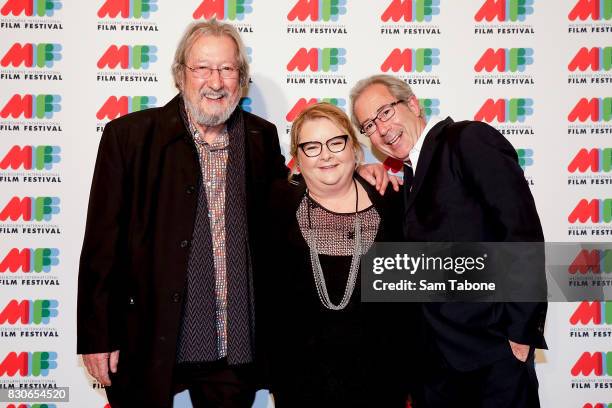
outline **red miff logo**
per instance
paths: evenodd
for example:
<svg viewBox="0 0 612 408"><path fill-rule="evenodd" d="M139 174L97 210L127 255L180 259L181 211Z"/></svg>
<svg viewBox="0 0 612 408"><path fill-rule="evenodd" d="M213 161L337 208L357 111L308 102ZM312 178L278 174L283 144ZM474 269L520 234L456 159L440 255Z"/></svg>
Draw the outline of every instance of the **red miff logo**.
<svg viewBox="0 0 612 408"><path fill-rule="evenodd" d="M592 271L594 273L601 273L601 255L599 250L594 250L590 251L583 248L578 254L570 266L569 265L568 272L571 274L576 274L578 271L581 274L585 274L589 271Z"/></svg>
<svg viewBox="0 0 612 408"><path fill-rule="evenodd" d="M21 300L13 299L8 302L3 309L0 309L0 325L9 324L9 325L22 324L48 324L53 318L58 316L58 307L59 303L57 300L45 299L34 299L36 300L25 299Z"/></svg>
<svg viewBox="0 0 612 408"><path fill-rule="evenodd" d="M309 98L311 99L300 98L288 113L287 112L286 119L287 121L292 122L305 108L314 104L318 102L318 98Z"/></svg>
<svg viewBox="0 0 612 408"><path fill-rule="evenodd" d="M311 70L316 71L318 70L318 62L319 50L316 48L312 48L309 50L305 48L300 48L294 56L287 65L287 70L292 71L296 69L296 67L299 71L303 71L310 66Z"/></svg>
<svg viewBox="0 0 612 408"><path fill-rule="evenodd" d="M19 43L15 43L7 52L2 59L0 63L4 68L10 65L17 67L23 63L26 67L32 67L34 64L33 59L34 55L33 50L33 45L27 43L23 45Z"/></svg>
<svg viewBox="0 0 612 408"><path fill-rule="evenodd" d="M286 120L289 122L293 122L298 115L307 107L319 102L326 102L345 110L345 105L346 101L342 98L312 98L308 99L304 98L300 98L286 115Z"/></svg>
<svg viewBox="0 0 612 408"><path fill-rule="evenodd" d="M532 64L534 51L532 48L508 48L510 49L501 48L496 50L492 48L488 48L483 54L474 66L474 71L481 72L484 68L488 73L496 69L500 72L521 72L525 70L526 66Z"/></svg>
<svg viewBox="0 0 612 408"><path fill-rule="evenodd" d="M575 377L578 376L589 376L593 375L598 376L606 376L612 374L612 352L596 352L592 353L588 352L584 352L571 369L571 375Z"/></svg>
<svg viewBox="0 0 612 408"><path fill-rule="evenodd" d="M588 150L586 148L582 148L577 153L568 166L568 171L572 173L579 171L583 173L589 170L592 172L608 172L612 171L612 148L595 148Z"/></svg>
<svg viewBox="0 0 612 408"><path fill-rule="evenodd" d="M440 11L439 1L422 1L416 2L412 0L393 0L385 10L381 16L381 20L384 22L391 20L397 22L402 19L407 22L415 22L430 22L433 15L438 15Z"/></svg>
<svg viewBox="0 0 612 408"><path fill-rule="evenodd" d="M581 98L569 114L567 119L571 122L578 120L582 122L589 120L596 122L601 121L609 121L612 116L612 97L608 97L604 98L591 98L590 100L586 98Z"/></svg>
<svg viewBox="0 0 612 408"><path fill-rule="evenodd" d="M118 97L114 96L110 96L98 111L96 117L100 120L107 118L111 120L126 114L150 108L155 107L156 99L154 96L122 96Z"/></svg>
<svg viewBox="0 0 612 408"><path fill-rule="evenodd" d="M570 318L570 324L574 325L582 325L593 324L597 325L606 324L612 324L612 301L601 302L597 301L593 302L583 301L578 306Z"/></svg>
<svg viewBox="0 0 612 408"><path fill-rule="evenodd" d="M61 111L61 95L40 94L36 95L29 94L21 95L15 93L2 109L0 112L0 117L5 118L11 117L16 118L23 116L28 119L38 118L39 119L51 119L55 113Z"/></svg>
<svg viewBox="0 0 612 408"><path fill-rule="evenodd" d="M121 68L125 69L129 68L130 53L130 49L127 45L119 46L115 45L111 45L104 53L97 62L97 66L100 70L106 67L113 69L119 64Z"/></svg>
<svg viewBox="0 0 612 408"><path fill-rule="evenodd" d="M525 122L526 117L533 115L533 99L529 98L521 98L501 99L495 100L488 98L475 115L473 120L480 121L485 121L489 123L495 120L501 123L504 122L509 122L513 123L518 122Z"/></svg>
<svg viewBox="0 0 612 408"><path fill-rule="evenodd" d="M605 57L610 58L610 46L603 49L598 47L593 47L589 49L586 47L582 47L567 66L570 71L574 71L578 70L583 71L590 69L594 71L598 71L604 69L604 66L609 69L610 62L606 62Z"/></svg>
<svg viewBox="0 0 612 408"><path fill-rule="evenodd" d="M533 14L533 2L525 1L521 2L514 0L485 0L481 8L479 9L474 18L478 22L482 21L483 19L489 22L496 18L502 22L510 21L514 22L519 21L524 21L527 15Z"/></svg>
<svg viewBox="0 0 612 408"><path fill-rule="evenodd" d="M571 274L575 274L578 272L583 275L588 273L590 271L595 274L598 274L602 272L608 273L612 273L612 250L603 250L595 249L590 251L583 248L577 255L573 262L568 268L568 272Z"/></svg>
<svg viewBox="0 0 612 408"><path fill-rule="evenodd" d="M611 408L612 406L612 405L603 403L587 403L581 408Z"/></svg>
<svg viewBox="0 0 612 408"><path fill-rule="evenodd" d="M103 18L107 17L111 18L115 18L119 15L123 18L134 18L139 19L141 18L145 19L149 18L151 13L158 10L157 4L158 0L105 0L104 4L99 9L97 14L99 18Z"/></svg>
<svg viewBox="0 0 612 408"><path fill-rule="evenodd" d="M223 19L224 17L225 0L203 0L200 4L195 10L192 15L193 19L205 19L207 20L216 17L219 19Z"/></svg>
<svg viewBox="0 0 612 408"><path fill-rule="evenodd" d="M304 71L308 68L314 72L320 71L327 72L336 72L339 66L346 64L346 50L343 48L314 48L308 49L304 48L300 48L287 64L287 70L290 71L299 70L300 72Z"/></svg>
<svg viewBox="0 0 612 408"><path fill-rule="evenodd" d="M576 4L572 9L568 15L569 20L574 21L577 19L584 21L590 18L594 20L601 20L602 18L609 19L610 17L610 11L609 0L578 0Z"/></svg>
<svg viewBox="0 0 612 408"><path fill-rule="evenodd" d="M129 113L129 104L127 96L122 96L118 97L114 96L110 96L101 107L96 114L97 119L102 120L106 118L111 119L111 120Z"/></svg>
<svg viewBox="0 0 612 408"><path fill-rule="evenodd" d="M22 197L14 196L5 206L0 212L0 221L6 221L9 219L15 222L21 218L24 221L50 221L54 216L60 212L60 199L57 197L49 197L45 196L37 197Z"/></svg>
<svg viewBox="0 0 612 408"><path fill-rule="evenodd" d="M252 4L252 0L202 0L200 4L196 9L192 15L194 19L207 19L215 18L221 20L243 20L245 15L253 11Z"/></svg>
<svg viewBox="0 0 612 408"><path fill-rule="evenodd" d="M152 45L132 45L134 46L123 45L119 46L115 45L111 45L104 53L97 62L97 67L102 70L106 67L113 69L119 65L122 69L126 69L130 68L135 69L145 69L149 68L150 63L157 61L157 47Z"/></svg>
<svg viewBox="0 0 612 408"><path fill-rule="evenodd" d="M0 274L9 271L14 273L19 270L25 273L35 272L39 273L42 272L46 273L50 272L53 267L59 264L59 249L55 248L12 248L0 262Z"/></svg>
<svg viewBox="0 0 612 408"><path fill-rule="evenodd" d="M22 13L28 16L46 17L53 16L55 11L62 8L61 0L7 0L0 12L4 16L11 14L15 16L21 15Z"/></svg>
<svg viewBox="0 0 612 408"><path fill-rule="evenodd" d="M594 223L610 223L612 220L612 199L594 199L590 201L582 198L580 201L568 217L568 222L573 223L577 222L584 223L590 221Z"/></svg>
<svg viewBox="0 0 612 408"><path fill-rule="evenodd" d="M42 68L46 67L51 68L55 62L61 60L61 53L62 47L60 44L48 43L23 43L25 44L16 43L11 46L0 62L1 66L6 67L10 66L17 67L23 64L26 67L30 68L35 67Z"/></svg>
<svg viewBox="0 0 612 408"><path fill-rule="evenodd" d="M18 375L22 377L31 376L48 376L50 371L56 369L58 365L56 352L36 351L38 352L9 352L0 364L0 377L5 376L11 377Z"/></svg>
<svg viewBox="0 0 612 408"><path fill-rule="evenodd" d="M436 48L429 48L403 49L395 48L390 53L380 67L381 71L386 72L390 70L397 73L402 67L405 72L429 72L432 70L432 66L440 64L440 50Z"/></svg>

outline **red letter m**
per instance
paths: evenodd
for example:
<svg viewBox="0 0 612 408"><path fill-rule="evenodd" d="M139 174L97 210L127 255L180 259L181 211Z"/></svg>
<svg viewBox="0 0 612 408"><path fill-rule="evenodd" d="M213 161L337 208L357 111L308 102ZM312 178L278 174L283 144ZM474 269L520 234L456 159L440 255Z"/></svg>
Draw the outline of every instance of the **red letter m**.
<svg viewBox="0 0 612 408"><path fill-rule="evenodd" d="M118 98L114 96L110 96L107 100L97 113L96 116L99 120L103 120L105 117L111 120L128 113L128 99L125 95Z"/></svg>
<svg viewBox="0 0 612 408"><path fill-rule="evenodd" d="M386 10L382 14L381 18L383 22L387 22L390 19L395 22L399 21L403 17L405 21L412 21L413 19L412 0L393 0Z"/></svg>
<svg viewBox="0 0 612 408"><path fill-rule="evenodd" d="M576 121L576 118L582 122L586 121L590 117L594 122L599 120L599 98L592 98L589 102L589 100L585 98L581 98L573 109L568 116L568 120L572 122Z"/></svg>
<svg viewBox="0 0 612 408"><path fill-rule="evenodd" d="M5 257L0 264L0 273L8 270L11 272L15 272L21 268L25 272L30 272L30 249L26 248L21 250L13 247Z"/></svg>
<svg viewBox="0 0 612 408"><path fill-rule="evenodd" d="M15 324L19 319L23 325L29 323L29 300L23 300L19 302L13 298L7 305L4 310L0 311L0 325L1 325L8 321L9 324Z"/></svg>
<svg viewBox="0 0 612 408"><path fill-rule="evenodd" d="M304 98L300 98L286 116L286 120L290 122L291 122L307 107L316 103L317 103L317 99L316 98L312 98L308 100Z"/></svg>
<svg viewBox="0 0 612 408"><path fill-rule="evenodd" d="M584 325L592 322L595 324L601 324L601 306L600 302L593 302L583 301L576 309L572 316L570 318L570 324L575 325L579 323Z"/></svg>
<svg viewBox="0 0 612 408"><path fill-rule="evenodd" d="M506 102L503 98L496 101L492 99L487 99L487 100L476 114L474 119L478 121L483 121L490 122L496 119L499 122L505 122L505 110Z"/></svg>
<svg viewBox="0 0 612 408"><path fill-rule="evenodd" d="M578 219L581 223L585 223L590 218L594 222L599 222L599 212L600 204L598 199L594 199L589 202L585 199L582 199L575 208L569 216L567 220L571 223L575 223Z"/></svg>
<svg viewBox="0 0 612 408"><path fill-rule="evenodd" d="M593 70L599 70L600 64L599 58L599 54L600 50L596 47L591 48L591 50L583 46L569 64L567 68L571 71L575 71L577 69L584 71L590 67Z"/></svg>
<svg viewBox="0 0 612 408"><path fill-rule="evenodd" d="M0 163L0 169L5 170L10 166L12 169L16 169L22 166L26 169L32 169L32 146L25 146L22 148L16 145L11 148L11 149Z"/></svg>
<svg viewBox="0 0 612 408"><path fill-rule="evenodd" d="M0 214L0 221L5 221L9 218L13 221L17 220L21 217L27 221L31 220L31 200L28 196L21 199L18 197L13 197L5 207Z"/></svg>
<svg viewBox="0 0 612 408"><path fill-rule="evenodd" d="M595 20L599 20L600 16L599 11L599 7L600 1L606 1L604 0L579 0L572 10L569 13L568 17L571 21L575 21L578 18L583 21L591 17Z"/></svg>
<svg viewBox="0 0 612 408"><path fill-rule="evenodd" d="M18 371L21 376L28 376L28 352L22 352L18 354L14 352L10 352L0 364L0 377L6 374L10 377L14 376Z"/></svg>
<svg viewBox="0 0 612 408"><path fill-rule="evenodd" d="M287 70L292 71L296 69L296 67L299 71L303 71L310 67L311 71L318 71L318 55L319 53L317 48L312 48L308 50L302 47L289 62L287 65Z"/></svg>
<svg viewBox="0 0 612 408"><path fill-rule="evenodd" d="M592 372L598 376L602 375L602 352L596 352L592 354L588 352L584 352L579 359L575 364L571 370L571 374L574 376L582 375L587 376Z"/></svg>
<svg viewBox="0 0 612 408"><path fill-rule="evenodd" d="M32 67L33 63L33 48L32 44L27 43L22 46L21 44L15 43L8 51L0 62L0 64L4 67L11 65L17 67L23 63L28 67Z"/></svg>
<svg viewBox="0 0 612 408"><path fill-rule="evenodd" d="M99 10L97 14L99 18L109 17L114 18L120 13L122 18L128 18L130 14L130 0L106 0L106 1Z"/></svg>
<svg viewBox="0 0 612 408"><path fill-rule="evenodd" d="M319 0L299 0L296 4L291 10L287 16L290 21L294 21L296 18L301 21L305 20L309 17L314 21L318 21L319 17L319 11L318 7L319 3Z"/></svg>
<svg viewBox="0 0 612 408"><path fill-rule="evenodd" d="M193 14L193 18L196 19L204 18L205 19L210 19L214 17L218 19L224 19L224 0L204 0L196 9Z"/></svg>
<svg viewBox="0 0 612 408"><path fill-rule="evenodd" d="M582 274L586 274L590 269L595 273L600 273L600 260L601 258L599 250L594 250L590 251L583 248L578 254L568 269L568 272L572 274L579 272Z"/></svg>
<svg viewBox="0 0 612 408"><path fill-rule="evenodd" d="M501 48L496 51L492 48L488 48L485 52L480 59L476 64L474 68L477 72L481 72L484 68L488 72L492 72L496 67L498 71L504 71L506 66L506 49Z"/></svg>
<svg viewBox="0 0 612 408"><path fill-rule="evenodd" d="M569 172L574 173L577 169L581 172L585 172L590 167L591 171L595 172L599 170L600 166L599 161L600 153L599 149L592 149L589 151L583 147L576 155L567 168Z"/></svg>
<svg viewBox="0 0 612 408"><path fill-rule="evenodd" d="M397 48L395 48L386 59L381 66L381 71L386 72L390 69L394 72L398 71L403 67L405 72L410 72L413 68L412 53L412 49L404 49L403 51Z"/></svg>
<svg viewBox="0 0 612 408"><path fill-rule="evenodd" d="M23 114L26 118L30 118L33 116L32 107L32 103L33 99L32 95L24 95L22 98L19 94L15 94L7 103L0 113L1 118L6 118L10 115L14 118L16 118Z"/></svg>
<svg viewBox="0 0 612 408"><path fill-rule="evenodd" d="M111 45L99 60L97 64L98 68L102 69L107 66L113 70L119 63L121 66L121 68L126 69L129 67L129 47L125 45L118 47L115 45Z"/></svg>
<svg viewBox="0 0 612 408"><path fill-rule="evenodd" d="M482 7L478 11L475 16L476 21L481 22L484 18L485 20L491 22L496 16L499 21L505 21L506 17L505 13L506 7L506 0L486 0Z"/></svg>
<svg viewBox="0 0 612 408"><path fill-rule="evenodd" d="M1 13L4 17L11 13L15 16L19 15L25 11L25 15L32 16L33 12L33 0L10 0L1 8Z"/></svg>

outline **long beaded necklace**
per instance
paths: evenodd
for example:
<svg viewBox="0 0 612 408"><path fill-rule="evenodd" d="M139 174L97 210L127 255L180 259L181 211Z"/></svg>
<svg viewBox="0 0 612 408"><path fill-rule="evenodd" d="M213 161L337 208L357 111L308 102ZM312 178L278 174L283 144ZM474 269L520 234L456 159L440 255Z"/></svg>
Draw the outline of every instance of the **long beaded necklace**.
<svg viewBox="0 0 612 408"><path fill-rule="evenodd" d="M312 227L310 212L310 203L307 204L308 223L309 227L307 237L307 243L309 247L310 256L317 293L322 304L327 308L333 310L342 310L347 306L354 290L357 278L362 249L361 234L361 221L358 215L358 191L356 181L357 180L353 179L356 194L355 215L355 220L354 224L355 232L355 247L351 262L350 269L343 297L338 305L334 305L330 299L320 261L316 243L316 236L315 231ZM312 199L306 189L306 196L310 201Z"/></svg>

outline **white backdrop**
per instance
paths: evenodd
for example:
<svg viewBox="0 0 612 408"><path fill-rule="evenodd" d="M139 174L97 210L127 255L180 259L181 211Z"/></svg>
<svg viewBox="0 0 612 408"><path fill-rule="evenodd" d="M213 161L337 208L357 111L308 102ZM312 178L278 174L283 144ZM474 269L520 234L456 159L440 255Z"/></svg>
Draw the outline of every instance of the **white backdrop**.
<svg viewBox="0 0 612 408"><path fill-rule="evenodd" d="M243 107L277 124L284 153L288 150L288 132L294 115L311 101L327 98L347 109L349 88L357 79L383 71L408 80L431 114L450 115L455 119L484 119L502 131L518 150L542 220L547 241L610 241L612 214L611 165L612 158L611 31L612 0L458 0L454 1L262 0L108 0L0 0L0 324L0 387L70 386L70 401L49 407L105 407L105 397L98 384L88 377L75 353L77 267L84 226L89 187L99 139L106 121L134 110L163 105L175 94L169 69L176 44L186 25L195 19L215 17L237 25L249 49L252 71L251 89ZM542 406L546 407L587 407L610 403L612 383L611 302L602 305L551 303L545 331L550 350L537 354ZM612 254L602 254L601 259L604 274L612 271ZM267 407L267 396L261 394L255 406ZM587 280L592 271L577 275ZM384 159L369 153L368 160Z"/></svg>

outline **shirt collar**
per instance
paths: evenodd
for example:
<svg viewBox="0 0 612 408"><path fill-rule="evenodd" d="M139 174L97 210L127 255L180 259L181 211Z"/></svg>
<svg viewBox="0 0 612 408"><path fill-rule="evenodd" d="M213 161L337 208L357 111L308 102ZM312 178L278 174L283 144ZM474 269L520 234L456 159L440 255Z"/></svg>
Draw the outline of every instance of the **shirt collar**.
<svg viewBox="0 0 612 408"><path fill-rule="evenodd" d="M425 139L427 135L434 126L438 123L443 120L441 116L433 116L429 118L429 119L426 125L418 139L416 143L413 147L409 153L409 158L412 165L413 169L416 170L416 166L418 162L418 158L423 145Z"/></svg>

